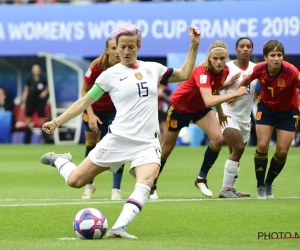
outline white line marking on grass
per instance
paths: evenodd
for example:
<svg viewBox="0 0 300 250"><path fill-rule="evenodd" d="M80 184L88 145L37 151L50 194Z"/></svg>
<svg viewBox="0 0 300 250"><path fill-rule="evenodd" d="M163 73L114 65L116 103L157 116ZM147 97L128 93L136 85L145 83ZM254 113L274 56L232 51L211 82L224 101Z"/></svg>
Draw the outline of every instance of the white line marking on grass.
<svg viewBox="0 0 300 250"><path fill-rule="evenodd" d="M77 238L69 237L66 237L62 238L58 238L58 240L80 240Z"/></svg>
<svg viewBox="0 0 300 250"><path fill-rule="evenodd" d="M117 201L112 201L107 199L101 200L88 201L81 201L83 200L77 198L78 202L69 202L47 203L38 203L16 204L0 204L0 207L16 207L47 206L52 206L71 205L79 205L100 204L115 204L124 203L125 200ZM211 201L224 201L224 202L229 200L232 201L258 200L255 198L240 198L236 199L236 198L231 199L225 198L227 199L221 199L215 198L209 199L164 199L152 200L148 200L149 203L154 203L175 202L190 202ZM271 200L282 199L300 199L300 196L296 196L292 197L278 197ZM43 199L39 199L39 201L43 201ZM24 202L24 199L19 200ZM45 199L46 202L49 199ZM26 201L30 201L30 198L29 200Z"/></svg>

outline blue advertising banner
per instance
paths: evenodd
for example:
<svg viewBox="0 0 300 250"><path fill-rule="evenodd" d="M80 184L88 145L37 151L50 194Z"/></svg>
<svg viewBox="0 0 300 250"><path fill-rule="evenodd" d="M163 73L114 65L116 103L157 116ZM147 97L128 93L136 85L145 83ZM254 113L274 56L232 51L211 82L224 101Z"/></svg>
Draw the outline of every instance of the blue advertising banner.
<svg viewBox="0 0 300 250"><path fill-rule="evenodd" d="M35 55L41 51L52 53L63 53L84 56L97 56L103 51L105 39L117 28L118 23L125 21L135 23L141 28L143 37L142 46L139 56L165 56L169 53L183 53L187 51L189 45L188 32L189 25L195 25L202 31L202 38L200 52L207 52L210 43L216 40L223 40L229 47L230 54L234 53L235 42L239 37L247 36L254 40L254 54L262 54L263 43L271 39L279 39L284 45L286 49L286 54L300 54L300 20L299 16L300 0L268 1L243 1L181 2L111 4L76 5L10 6L0 6L0 55Z"/></svg>

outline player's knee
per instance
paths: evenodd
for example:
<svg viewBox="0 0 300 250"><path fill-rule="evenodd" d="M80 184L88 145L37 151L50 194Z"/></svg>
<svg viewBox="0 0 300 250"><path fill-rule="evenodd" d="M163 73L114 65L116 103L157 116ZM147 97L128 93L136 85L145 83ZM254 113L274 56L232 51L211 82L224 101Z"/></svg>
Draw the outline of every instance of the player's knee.
<svg viewBox="0 0 300 250"><path fill-rule="evenodd" d="M84 183L83 183L81 178L78 177L80 176L70 174L70 175L67 180L67 184L71 187L76 188L80 188L84 186L86 184Z"/></svg>
<svg viewBox="0 0 300 250"><path fill-rule="evenodd" d="M210 139L210 144L215 148L220 148L222 145L224 141L224 138L222 134L220 133L219 135L215 135L214 137Z"/></svg>
<svg viewBox="0 0 300 250"><path fill-rule="evenodd" d="M269 144L264 142L258 142L257 145L257 151L261 153L265 153L267 152L269 148Z"/></svg>
<svg viewBox="0 0 300 250"><path fill-rule="evenodd" d="M283 158L287 157L288 151L288 149L282 148L277 148L276 151L276 155L281 158Z"/></svg>
<svg viewBox="0 0 300 250"><path fill-rule="evenodd" d="M245 148L244 143L238 143L236 144L232 147L233 151L232 153L238 157L241 157L243 153Z"/></svg>
<svg viewBox="0 0 300 250"><path fill-rule="evenodd" d="M138 183L144 184L150 187L152 187L153 184L155 179L158 177L159 171L159 166L156 167L158 168L153 168L151 171L143 172L142 176L141 174L138 174L136 177L137 184Z"/></svg>

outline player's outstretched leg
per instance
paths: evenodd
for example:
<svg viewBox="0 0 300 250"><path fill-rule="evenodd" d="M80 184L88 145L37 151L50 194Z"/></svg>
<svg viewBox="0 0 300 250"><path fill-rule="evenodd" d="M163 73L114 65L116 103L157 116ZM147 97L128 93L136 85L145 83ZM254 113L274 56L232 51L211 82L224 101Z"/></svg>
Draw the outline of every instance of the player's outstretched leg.
<svg viewBox="0 0 300 250"><path fill-rule="evenodd" d="M40 159L41 163L55 167L55 162L58 158L62 158L65 159L70 162L72 161L72 157L70 153L58 154L57 154L53 152L51 152L44 154Z"/></svg>
<svg viewBox="0 0 300 250"><path fill-rule="evenodd" d="M74 163L70 162L72 161L72 157L70 153L58 154L57 154L53 152L50 152L45 154L40 158L41 163L57 168L61 176L65 179L66 183L67 183L69 175L70 175L72 171L76 169L77 167Z"/></svg>
<svg viewBox="0 0 300 250"><path fill-rule="evenodd" d="M135 186L135 189L126 202L120 215L116 222L113 226L111 230L107 233L107 237L110 238L124 238L137 239L137 237L128 233L126 229L127 227L140 212L143 206L146 202L149 196L150 191L150 187L144 184L137 183Z"/></svg>
<svg viewBox="0 0 300 250"><path fill-rule="evenodd" d="M87 184L84 189L84 191L81 197L83 199L91 199L93 194L96 190L96 185L94 184L94 180L93 180ZM94 149L96 144L92 143L90 143L86 142L86 147L85 156L86 158L93 149ZM86 132L87 134L87 131ZM86 136L87 138L87 135Z"/></svg>
<svg viewBox="0 0 300 250"><path fill-rule="evenodd" d="M124 168L124 164L123 164L116 173L113 174L113 184L112 191L111 200L120 200L122 199L121 194L121 183L123 175Z"/></svg>

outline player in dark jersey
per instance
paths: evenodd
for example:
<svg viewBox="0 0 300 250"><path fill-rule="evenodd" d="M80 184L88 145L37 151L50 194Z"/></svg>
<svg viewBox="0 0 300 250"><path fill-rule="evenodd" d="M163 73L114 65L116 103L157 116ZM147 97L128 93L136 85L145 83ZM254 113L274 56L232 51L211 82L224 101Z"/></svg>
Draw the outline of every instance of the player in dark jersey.
<svg viewBox="0 0 300 250"><path fill-rule="evenodd" d="M86 142L86 147L85 158L99 141L104 137L107 132L108 127L112 122L116 114L115 108L108 93L106 93L100 100L96 102L84 112L83 121L84 119L84 126ZM83 96L91 89L99 75L108 68L114 65L120 61L118 54L116 50L116 43L114 39L110 38L106 42L106 47L104 53L93 61L90 66L84 77L84 83L82 89L82 94ZM113 174L113 184L111 200L121 200L120 186L123 172L123 165L117 172ZM90 199L92 195L96 188L93 179L90 183L85 186L84 192L82 196L83 199Z"/></svg>
<svg viewBox="0 0 300 250"><path fill-rule="evenodd" d="M31 129L32 117L36 110L38 115L40 125L44 124L45 114L45 107L47 103L48 95L49 91L47 81L42 77L41 72L42 71L39 65L36 64L32 66L32 75L28 78L22 94L22 102L21 107L25 107L26 111L25 130L24 143L28 145L31 141L32 131Z"/></svg>
<svg viewBox="0 0 300 250"><path fill-rule="evenodd" d="M257 99L256 127L257 139L257 148L254 156L255 170L257 182L257 198L262 199L273 198L272 183L282 170L286 161L288 152L294 137L298 121L299 109L298 89L300 86L300 75L298 69L290 63L283 61L284 51L284 47L280 41L276 40L270 40L263 46L263 54L266 61L257 64L254 68L252 74L241 82L239 86L248 86L252 80L258 79L261 85L260 95ZM266 179L265 177L268 161L268 152L270 140L275 128L277 134L276 151L272 158Z"/></svg>
<svg viewBox="0 0 300 250"><path fill-rule="evenodd" d="M206 151L200 172L195 182L195 186L199 188L204 195L208 196L212 196L212 192L208 189L206 177L209 170L217 158L223 142L223 138L220 125L214 111L210 108L216 105L219 112L220 123L226 122L227 118L223 113L221 107L221 103L235 97L247 94L247 91L245 87L234 92L223 96L219 96L219 90L227 77L229 73L228 67L225 65L228 58L228 53L227 46L221 41L217 41L211 44L206 61L195 68L189 80L185 81L171 96L171 105L168 110L166 121L166 126L165 137L162 146L162 151L160 172L162 171L167 159L175 146L181 128L188 126L191 120L204 130L210 140L210 144ZM157 178L152 188L151 193L156 192Z"/></svg>

